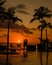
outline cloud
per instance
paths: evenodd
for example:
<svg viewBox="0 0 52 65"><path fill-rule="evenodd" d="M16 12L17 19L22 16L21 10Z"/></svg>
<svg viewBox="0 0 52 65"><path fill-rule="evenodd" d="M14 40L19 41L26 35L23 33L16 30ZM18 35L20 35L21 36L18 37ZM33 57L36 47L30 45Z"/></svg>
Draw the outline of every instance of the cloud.
<svg viewBox="0 0 52 65"><path fill-rule="evenodd" d="M26 9L25 5L21 4L20 4L16 6L16 8L21 9Z"/></svg>
<svg viewBox="0 0 52 65"><path fill-rule="evenodd" d="M1 29L0 32L2 31Z"/></svg>
<svg viewBox="0 0 52 65"><path fill-rule="evenodd" d="M22 24L20 25L12 23L10 25L10 29L11 29L15 32L21 33L32 34L33 34L33 32L25 26ZM7 26L8 28L7 23L3 24L0 24L0 28L7 28Z"/></svg>
<svg viewBox="0 0 52 65"><path fill-rule="evenodd" d="M25 10L28 9L24 6L26 5L20 4L16 6L17 12L23 14L29 15L30 13Z"/></svg>
<svg viewBox="0 0 52 65"><path fill-rule="evenodd" d="M15 28L13 31L21 33L32 34L34 33L32 32L26 27L22 24L23 25L18 26L16 30Z"/></svg>
<svg viewBox="0 0 52 65"><path fill-rule="evenodd" d="M28 35L24 35L24 37L31 37Z"/></svg>
<svg viewBox="0 0 52 65"><path fill-rule="evenodd" d="M6 38L6 36L2 35L0 35L0 38Z"/></svg>
<svg viewBox="0 0 52 65"><path fill-rule="evenodd" d="M5 38L2 36L0 36L0 38Z"/></svg>
<svg viewBox="0 0 52 65"><path fill-rule="evenodd" d="M34 31L38 29L36 28L29 28L29 30L33 30Z"/></svg>
<svg viewBox="0 0 52 65"><path fill-rule="evenodd" d="M22 10L21 10L17 10L18 13L20 13L28 15L31 14L26 11Z"/></svg>
<svg viewBox="0 0 52 65"><path fill-rule="evenodd" d="M0 28L7 28L7 23L3 24L5 23L0 23Z"/></svg>
<svg viewBox="0 0 52 65"><path fill-rule="evenodd" d="M33 34L33 32L31 32L28 28L23 25L21 25L21 29L26 33L29 34Z"/></svg>

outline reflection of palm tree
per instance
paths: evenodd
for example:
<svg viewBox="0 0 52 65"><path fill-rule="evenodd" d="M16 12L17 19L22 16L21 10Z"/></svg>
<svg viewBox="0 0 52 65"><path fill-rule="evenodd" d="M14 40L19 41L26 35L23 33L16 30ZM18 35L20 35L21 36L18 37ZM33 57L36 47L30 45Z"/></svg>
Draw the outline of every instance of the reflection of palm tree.
<svg viewBox="0 0 52 65"><path fill-rule="evenodd" d="M30 22L31 24L34 20L38 19L40 21L41 25L41 45L42 43L42 35L43 27L42 26L44 22L42 22L46 16L48 18L52 16L50 9L49 11L48 8L46 8L42 6L40 8L36 9L35 10L35 14L33 15L34 17ZM41 58L40 56L41 60L41 65L43 65L42 62L42 52L41 54Z"/></svg>

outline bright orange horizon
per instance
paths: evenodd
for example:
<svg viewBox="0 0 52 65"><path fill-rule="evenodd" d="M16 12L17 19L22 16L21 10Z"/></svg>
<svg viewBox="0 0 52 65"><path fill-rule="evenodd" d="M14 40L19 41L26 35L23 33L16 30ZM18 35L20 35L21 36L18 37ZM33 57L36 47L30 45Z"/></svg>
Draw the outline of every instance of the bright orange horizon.
<svg viewBox="0 0 52 65"><path fill-rule="evenodd" d="M36 30L35 32L34 30L34 34L27 34L23 33L22 35L22 33L12 32L10 30L10 38L9 39L10 43L23 43L25 38L26 39L28 40L28 43L40 43L39 37L40 39L40 31ZM4 30L3 28L3 32L0 32L0 42L6 42L7 41L7 37L8 36L4 36L5 33L7 35L7 30ZM52 35L50 34L51 30L48 30L49 34L48 32L48 37L51 41L52 39ZM46 34L44 30L43 35L44 40L46 37L46 35L44 34ZM20 41L21 42L18 41L19 39ZM2 38L2 36L3 36L3 37Z"/></svg>

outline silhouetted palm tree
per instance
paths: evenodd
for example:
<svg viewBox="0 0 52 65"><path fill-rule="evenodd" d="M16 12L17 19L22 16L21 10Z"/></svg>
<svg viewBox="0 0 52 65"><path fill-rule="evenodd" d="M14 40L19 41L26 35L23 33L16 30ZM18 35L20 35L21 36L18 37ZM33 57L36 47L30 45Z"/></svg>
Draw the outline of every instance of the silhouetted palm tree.
<svg viewBox="0 0 52 65"><path fill-rule="evenodd" d="M16 23L14 22L18 20L22 22L22 20L16 17L14 17L15 11L14 12L13 8L9 8L7 12L3 6L2 6L5 2L5 0L4 1L0 1L0 19L3 23L5 21L3 20L8 20L8 27L7 40L7 59L6 63L7 61L6 65L8 65L8 56L9 44L9 32L10 22Z"/></svg>
<svg viewBox="0 0 52 65"><path fill-rule="evenodd" d="M5 2L5 0L3 1L1 0L0 3L0 19L3 23L5 21L3 20L8 20L8 27L7 40L7 59L6 63L7 61L6 65L8 65L8 56L9 44L9 32L10 22L16 23L14 22L18 20L22 22L22 20L14 16L15 12L13 8L9 8L7 12L6 9L2 6Z"/></svg>
<svg viewBox="0 0 52 65"><path fill-rule="evenodd" d="M48 37L47 32L47 27L52 28L52 27L51 23L47 23L44 19L42 22L43 22L41 26L40 24L38 27L39 30L42 26L42 29L46 28L46 46L47 50L46 59L46 65L48 65L48 50L49 52L48 45L48 39L47 35Z"/></svg>
<svg viewBox="0 0 52 65"><path fill-rule="evenodd" d="M1 21L0 22L4 22L5 18L6 18L6 14L5 9L2 5L5 3L5 0L4 1L0 0L0 19ZM5 64L7 65L7 63ZM6 54L6 56L7 56L7 55ZM7 61L6 60L6 62L7 62Z"/></svg>
<svg viewBox="0 0 52 65"><path fill-rule="evenodd" d="M42 20L41 23L42 21L41 25L38 26L38 28L41 32L41 38L40 39L42 45L43 42L42 34L44 27L45 29L45 24ZM42 50L40 50L40 57L41 65L43 65L42 62Z"/></svg>
<svg viewBox="0 0 52 65"><path fill-rule="evenodd" d="M45 19L43 18L50 18L52 15L50 10L49 9L42 6L40 8L36 9L35 8L35 12L33 16L33 20L32 18L30 22L31 23L35 20L39 20L39 21L41 24L41 41L40 39L42 45L42 33L43 29L42 24L44 22L41 22ZM41 54L41 58L40 56L41 60L41 65L43 65L42 62L42 52Z"/></svg>
<svg viewBox="0 0 52 65"><path fill-rule="evenodd" d="M45 22L42 22L46 16L48 18L52 16L50 9L49 11L48 8L46 8L42 6L40 8L36 9L35 10L35 14L33 15L33 19L31 19L30 23L31 23L35 20L37 19L37 21L38 19L41 24ZM42 27L41 29L41 40L42 38ZM42 44L42 41L41 42Z"/></svg>
<svg viewBox="0 0 52 65"><path fill-rule="evenodd" d="M51 23L45 23L46 31L46 40L47 52L46 57L47 55L46 59L47 57L46 61L46 65L48 65L48 54L49 48L48 50L48 45L49 41L48 43L48 39L47 35L48 37L47 32L47 27L52 28L52 27Z"/></svg>
<svg viewBox="0 0 52 65"><path fill-rule="evenodd" d="M7 12L6 13L7 17L6 15L6 19L8 20L8 28L7 39L7 65L8 65L8 56L9 44L9 32L10 22L13 22L14 23L18 20L22 22L22 20L14 16L15 12L13 8L9 8Z"/></svg>

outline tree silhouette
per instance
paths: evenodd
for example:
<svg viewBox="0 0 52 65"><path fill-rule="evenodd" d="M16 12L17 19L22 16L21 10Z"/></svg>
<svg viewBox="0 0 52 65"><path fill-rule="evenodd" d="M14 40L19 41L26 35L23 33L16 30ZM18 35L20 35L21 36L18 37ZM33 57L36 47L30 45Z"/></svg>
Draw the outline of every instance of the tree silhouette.
<svg viewBox="0 0 52 65"><path fill-rule="evenodd" d="M8 59L9 47L9 33L10 23L13 22L14 23L18 20L22 22L22 20L17 17L14 16L15 14L14 8L9 8L6 12L6 9L2 6L5 2L5 0L4 1L0 1L0 19L3 23L5 20L8 20L8 24L7 31L7 55L6 53L7 56L6 65L8 65Z"/></svg>
<svg viewBox="0 0 52 65"><path fill-rule="evenodd" d="M35 12L33 16L33 20L32 18L30 22L31 23L35 20L39 20L39 21L41 24L45 22L43 21L45 17L48 18L50 18L52 15L50 10L47 10L49 9L42 6L40 8L36 9L35 8ZM42 27L41 29L41 40L42 38ZM42 44L42 41L41 42Z"/></svg>
<svg viewBox="0 0 52 65"><path fill-rule="evenodd" d="M10 24L11 22L15 23L18 20L22 22L22 20L17 17L14 16L15 15L15 12L13 8L9 8L8 11L6 12L6 18L8 20L8 27L7 28L8 28L8 33L7 33L7 60L8 60L8 53L9 51L8 51L9 50L9 28L10 28ZM7 61L8 62L8 61ZM8 63L7 63L8 64Z"/></svg>
<svg viewBox="0 0 52 65"><path fill-rule="evenodd" d="M5 12L5 8L3 7L3 5L5 3L5 0L4 1L0 0L0 19L1 21L0 22L2 22L3 23L6 17L6 12ZM9 65L6 63L6 65ZM8 55L5 55L8 56ZM8 62L6 61L6 62Z"/></svg>
<svg viewBox="0 0 52 65"><path fill-rule="evenodd" d="M48 45L49 41L48 43L48 39L47 35L48 37L47 32L47 27L52 28L52 27L51 23L45 23L46 31L46 40L47 52L46 57L47 55L46 59L47 57L46 61L46 65L48 65L48 54L49 48L48 50Z"/></svg>
<svg viewBox="0 0 52 65"><path fill-rule="evenodd" d="M46 65L48 65L48 54L49 48L48 50L48 45L49 41L48 43L48 39L47 35L48 37L47 32L47 27L52 28L52 27L51 23L47 23L44 19L42 22L45 22L41 24L43 25L39 25L38 28L38 29L42 28L42 29L46 28L46 41L45 39L46 43L46 48L47 52L46 57Z"/></svg>
<svg viewBox="0 0 52 65"><path fill-rule="evenodd" d="M46 22L43 22L44 18L48 18L52 17L51 11L47 8L46 8L43 6L39 7L41 8L35 9L35 13L34 13L33 17L30 22L31 23L35 20L40 20L38 21L42 24L38 27L41 27L41 37L40 42L42 45L42 32L44 27L43 24L44 23ZM43 65L42 62L42 52L40 55L41 65Z"/></svg>

